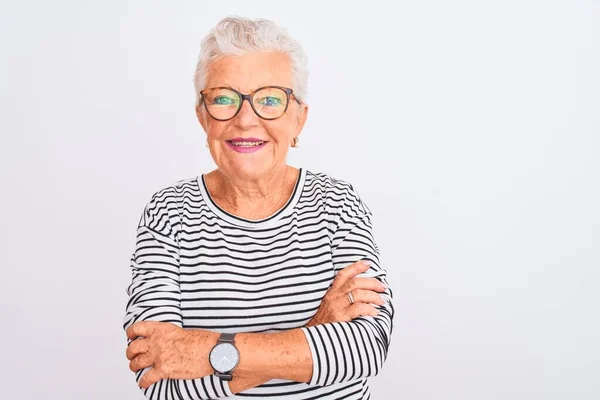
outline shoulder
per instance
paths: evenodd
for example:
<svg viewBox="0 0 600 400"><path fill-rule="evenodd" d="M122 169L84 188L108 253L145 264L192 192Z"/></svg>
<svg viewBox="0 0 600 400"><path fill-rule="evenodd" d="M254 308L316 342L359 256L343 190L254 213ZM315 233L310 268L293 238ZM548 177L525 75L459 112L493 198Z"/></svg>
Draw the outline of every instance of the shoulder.
<svg viewBox="0 0 600 400"><path fill-rule="evenodd" d="M172 234L172 227L179 224L180 216L183 205L183 200L186 195L194 194L198 192L197 177L191 177L178 180L153 192L146 203L138 225L146 227L158 232L168 234Z"/></svg>
<svg viewBox="0 0 600 400"><path fill-rule="evenodd" d="M323 200L329 205L338 208L346 213L357 214L371 214L370 210L361 198L357 189L349 180L333 176L323 172L317 172L307 171L306 176L306 182L309 192L313 192L317 191L321 193Z"/></svg>
<svg viewBox="0 0 600 400"><path fill-rule="evenodd" d="M342 194L346 194L352 191L353 187L349 181L335 177L326 173L322 172L315 172L307 170L306 175L307 184L326 190Z"/></svg>

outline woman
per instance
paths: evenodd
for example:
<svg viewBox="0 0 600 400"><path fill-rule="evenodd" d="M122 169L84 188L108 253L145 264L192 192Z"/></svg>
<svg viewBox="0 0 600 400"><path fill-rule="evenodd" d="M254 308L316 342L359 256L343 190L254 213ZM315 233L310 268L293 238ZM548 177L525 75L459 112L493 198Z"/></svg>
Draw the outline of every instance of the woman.
<svg viewBox="0 0 600 400"><path fill-rule="evenodd" d="M207 135L207 145L218 169L196 178L182 180L155 193L145 208L138 227L136 249L131 261L132 277L124 325L129 341L126 355L144 393L149 399L210 399L228 397L271 397L295 399L369 399L368 377L378 374L386 358L392 331L393 312L391 291L386 284L386 271L379 266L378 249L372 237L371 213L350 183L287 165L286 158L289 147L296 147L309 110L305 102L307 77L306 58L300 46L281 28L269 21L226 17L204 38L195 76L198 119Z"/></svg>

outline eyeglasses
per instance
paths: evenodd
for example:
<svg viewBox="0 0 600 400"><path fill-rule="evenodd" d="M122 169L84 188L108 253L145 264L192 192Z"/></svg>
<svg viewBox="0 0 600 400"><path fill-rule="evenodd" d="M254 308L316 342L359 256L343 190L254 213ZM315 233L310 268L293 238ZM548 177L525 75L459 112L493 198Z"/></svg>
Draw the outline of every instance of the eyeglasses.
<svg viewBox="0 0 600 400"><path fill-rule="evenodd" d="M244 100L248 100L254 112L261 118L267 120L273 120L282 116L286 111L288 107L290 96L293 96L297 103L301 104L299 100L292 94L293 90L289 88L274 86L268 86L259 88L249 94L244 94L232 88L226 87L218 87L206 89L200 92L201 100L210 116L215 119L221 121L226 121L235 117L241 109Z"/></svg>

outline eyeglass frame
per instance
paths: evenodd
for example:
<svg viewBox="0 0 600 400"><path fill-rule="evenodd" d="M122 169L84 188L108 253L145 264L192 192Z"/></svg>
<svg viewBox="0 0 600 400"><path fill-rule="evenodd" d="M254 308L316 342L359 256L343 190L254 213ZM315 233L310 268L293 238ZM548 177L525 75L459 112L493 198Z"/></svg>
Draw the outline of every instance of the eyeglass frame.
<svg viewBox="0 0 600 400"><path fill-rule="evenodd" d="M301 105L301 101L293 94L293 89L274 85L260 87L248 94L244 94L233 88L229 87L215 87L204 89L200 91L200 104L204 103L204 106L208 114L214 119L220 121L228 121L236 117L242 108L244 99L248 101L254 113L260 118L266 120L275 120L282 117L287 111L290 101L290 97L293 97L298 104ZM237 110L232 117L225 119L221 119L214 117L208 109L208 107L205 101L203 92L207 90L213 90L215 89L226 89L232 91L238 95L241 100ZM267 89L268 88L276 88L286 92L286 103L284 111L282 112L280 116L273 118L263 118L256 110L253 103L253 98L254 94L263 89Z"/></svg>

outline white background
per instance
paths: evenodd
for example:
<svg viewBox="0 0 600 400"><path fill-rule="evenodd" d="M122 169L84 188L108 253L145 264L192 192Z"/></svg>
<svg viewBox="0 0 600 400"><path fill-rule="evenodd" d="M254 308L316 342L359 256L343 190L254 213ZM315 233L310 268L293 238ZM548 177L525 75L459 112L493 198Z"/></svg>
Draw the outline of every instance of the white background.
<svg viewBox="0 0 600 400"><path fill-rule="evenodd" d="M395 297L396 315L392 345L383 372L372 381L373 399L528 399L600 399L600 254L600 157L600 3L596 1L238 1L0 1L1 257L1 367L2 399L143 399L127 366L122 322L137 222L152 193L180 179L195 176L214 167L195 116L192 78L201 38L225 15L273 18L302 43L309 55L309 119L298 150L291 150L289 163L351 181L375 214L376 234Z"/></svg>

